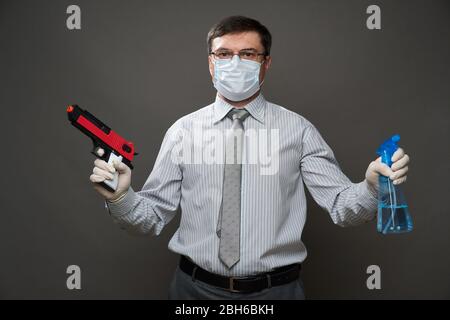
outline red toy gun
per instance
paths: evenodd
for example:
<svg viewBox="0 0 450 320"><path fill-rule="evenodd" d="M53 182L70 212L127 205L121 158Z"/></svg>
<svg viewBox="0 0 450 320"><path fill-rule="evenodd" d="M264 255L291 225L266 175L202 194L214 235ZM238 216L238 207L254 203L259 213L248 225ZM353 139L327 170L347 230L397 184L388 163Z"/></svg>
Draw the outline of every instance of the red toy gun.
<svg viewBox="0 0 450 320"><path fill-rule="evenodd" d="M127 141L90 113L76 105L69 105L66 109L70 123L92 139L94 147L91 153L110 164L115 160L121 161L127 165L130 169L134 169L131 163L135 154L133 143ZM118 174L116 171L113 180L106 180L100 183L105 188L109 191L113 192L116 190L118 181Z"/></svg>

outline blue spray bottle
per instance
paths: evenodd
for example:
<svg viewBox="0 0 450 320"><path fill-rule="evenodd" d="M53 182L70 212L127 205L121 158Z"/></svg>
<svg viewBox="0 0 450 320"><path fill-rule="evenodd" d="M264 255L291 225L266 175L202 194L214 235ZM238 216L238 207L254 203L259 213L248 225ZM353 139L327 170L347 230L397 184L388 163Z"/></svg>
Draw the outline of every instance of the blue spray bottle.
<svg viewBox="0 0 450 320"><path fill-rule="evenodd" d="M399 186L393 184L391 178L381 175L380 175L379 180L377 230L383 234L402 233L412 231L413 227L412 219L409 213L408 206L402 191ZM397 142L401 139L398 133L382 143L382 145L378 148L377 153L381 158L382 162L391 167L392 163L392 157L394 153L398 148Z"/></svg>

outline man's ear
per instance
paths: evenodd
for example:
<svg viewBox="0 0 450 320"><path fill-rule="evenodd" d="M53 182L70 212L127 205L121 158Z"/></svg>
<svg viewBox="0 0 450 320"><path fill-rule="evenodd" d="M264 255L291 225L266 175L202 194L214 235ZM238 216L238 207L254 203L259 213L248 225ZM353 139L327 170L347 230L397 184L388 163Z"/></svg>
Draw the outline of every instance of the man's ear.
<svg viewBox="0 0 450 320"><path fill-rule="evenodd" d="M271 65L272 60L270 56L266 56L264 61L261 67L261 70L259 78L260 83L263 83L264 80L267 72Z"/></svg>
<svg viewBox="0 0 450 320"><path fill-rule="evenodd" d="M264 66L266 72L270 67L272 62L272 60L271 56L267 56L265 59Z"/></svg>
<svg viewBox="0 0 450 320"><path fill-rule="evenodd" d="M209 70L212 80L214 76L214 65L213 61L211 57L211 55L208 56L208 62Z"/></svg>

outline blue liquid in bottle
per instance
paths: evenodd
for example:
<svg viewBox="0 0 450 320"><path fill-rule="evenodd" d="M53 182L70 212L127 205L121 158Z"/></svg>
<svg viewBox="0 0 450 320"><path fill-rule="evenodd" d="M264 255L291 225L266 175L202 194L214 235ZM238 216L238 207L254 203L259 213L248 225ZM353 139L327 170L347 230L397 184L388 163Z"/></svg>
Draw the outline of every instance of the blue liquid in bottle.
<svg viewBox="0 0 450 320"><path fill-rule="evenodd" d="M404 195L399 186L394 185L390 178L380 175L379 180L378 205L377 228L378 232L385 234L405 233L413 230L413 224ZM390 167L393 164L391 159L393 154L398 148L397 142L401 139L399 135L395 135L384 142L377 151L377 154L381 156L381 161Z"/></svg>

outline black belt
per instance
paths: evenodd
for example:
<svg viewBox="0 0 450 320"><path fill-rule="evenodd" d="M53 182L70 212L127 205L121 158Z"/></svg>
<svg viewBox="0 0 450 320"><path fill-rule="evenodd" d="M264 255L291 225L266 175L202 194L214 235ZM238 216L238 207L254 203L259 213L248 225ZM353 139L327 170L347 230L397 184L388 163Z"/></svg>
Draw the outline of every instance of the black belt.
<svg viewBox="0 0 450 320"><path fill-rule="evenodd" d="M278 268L271 272L245 277L227 277L209 272L201 268L184 256L182 256L180 262L180 269L191 277L193 281L199 280L208 284L225 289L232 292L243 292L247 293L260 291L264 289L289 283L299 278L299 273L301 269L301 264L294 264Z"/></svg>

